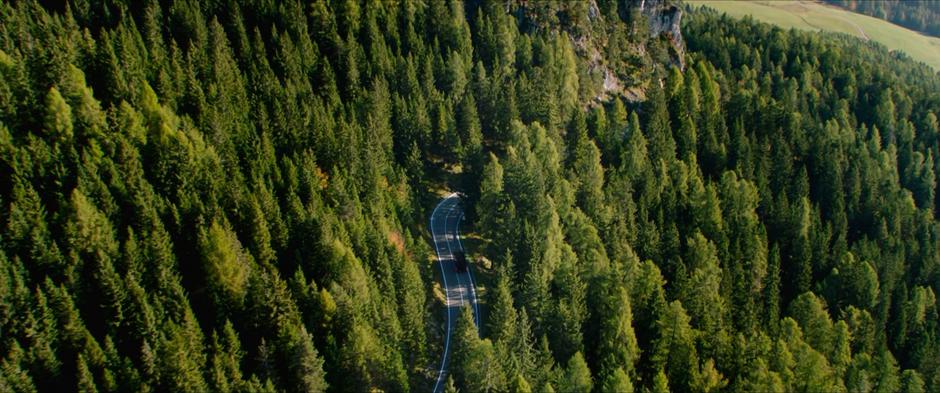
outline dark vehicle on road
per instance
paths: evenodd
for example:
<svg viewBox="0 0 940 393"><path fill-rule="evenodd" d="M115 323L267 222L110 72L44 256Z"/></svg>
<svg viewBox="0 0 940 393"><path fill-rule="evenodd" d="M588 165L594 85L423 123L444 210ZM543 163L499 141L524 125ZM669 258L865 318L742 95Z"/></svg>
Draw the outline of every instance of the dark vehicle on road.
<svg viewBox="0 0 940 393"><path fill-rule="evenodd" d="M455 268L456 272L461 273L466 272L468 266L466 257L464 251L456 251L454 256L455 262Z"/></svg>

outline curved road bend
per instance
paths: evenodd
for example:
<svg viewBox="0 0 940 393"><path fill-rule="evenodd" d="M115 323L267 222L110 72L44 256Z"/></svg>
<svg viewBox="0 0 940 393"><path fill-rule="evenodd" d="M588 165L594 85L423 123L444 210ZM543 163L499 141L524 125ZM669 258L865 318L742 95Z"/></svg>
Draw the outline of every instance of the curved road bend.
<svg viewBox="0 0 940 393"><path fill-rule="evenodd" d="M450 353L450 345L451 337L462 307L468 303L473 307L474 320L479 332L479 314L475 288L471 271L472 267L468 266L467 272L457 273L455 268L454 253L459 250L463 250L462 243L460 239L459 228L463 215L459 197L455 192L441 200L432 213L430 220L430 228L441 271L442 285L444 289L446 300L446 329L444 349L433 392L435 393L443 391L447 379Z"/></svg>

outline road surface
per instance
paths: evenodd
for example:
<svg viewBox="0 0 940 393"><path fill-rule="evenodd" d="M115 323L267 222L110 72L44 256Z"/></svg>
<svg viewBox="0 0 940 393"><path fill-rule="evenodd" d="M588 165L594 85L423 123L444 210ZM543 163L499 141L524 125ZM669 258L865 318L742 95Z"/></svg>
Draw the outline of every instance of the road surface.
<svg viewBox="0 0 940 393"><path fill-rule="evenodd" d="M442 288L444 288L446 305L446 327L444 348L433 392L437 393L443 391L447 379L450 353L451 337L462 307L469 304L473 310L474 319L478 332L480 325L478 307L475 287L472 274L472 264L468 264L467 272L456 273L454 256L455 252L463 249L460 237L459 226L463 218L463 213L460 203L460 198L455 192L441 200L432 213L430 220L430 228L441 271Z"/></svg>

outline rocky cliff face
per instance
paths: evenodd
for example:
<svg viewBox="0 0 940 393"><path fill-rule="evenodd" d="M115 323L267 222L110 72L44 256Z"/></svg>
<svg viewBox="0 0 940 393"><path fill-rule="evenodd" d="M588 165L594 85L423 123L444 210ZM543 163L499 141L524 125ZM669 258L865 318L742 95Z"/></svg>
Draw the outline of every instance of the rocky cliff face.
<svg viewBox="0 0 940 393"><path fill-rule="evenodd" d="M682 10L670 0L626 0L626 5L628 10L634 7L639 10L639 14L644 16L648 22L650 36L654 36L665 35L671 43L679 56L678 61L682 67L684 64L684 43L682 39L680 26L682 14Z"/></svg>
<svg viewBox="0 0 940 393"><path fill-rule="evenodd" d="M544 0L503 0L510 4L515 4L518 8L507 6L507 10L520 18L520 29L541 31L565 31L572 41L584 72L580 75L583 88L591 93L594 102L604 102L616 95L628 101L644 101L645 91L650 83L658 83L666 74L669 67L674 65L684 70L684 44L680 27L682 12L677 0L612 0L608 1L588 0L549 1Z"/></svg>
<svg viewBox="0 0 940 393"><path fill-rule="evenodd" d="M612 95L618 95L629 102L644 101L647 83L662 77L664 65L651 58L647 40L640 38L645 36L655 40L664 37L668 42L668 61L660 58L660 62L665 61L684 70L685 49L680 26L682 11L675 0L617 0L618 15L614 18L627 25L633 33L625 50L633 53L634 58L642 58L639 69L611 64L610 59L603 59L600 53L604 51L603 45L591 46L593 41L590 36L580 40L575 45L589 58L588 65L589 73L593 75L603 75L603 81L594 100L601 102L608 100ZM605 22L603 13L595 0L589 0L587 14L591 23L611 23L611 15Z"/></svg>

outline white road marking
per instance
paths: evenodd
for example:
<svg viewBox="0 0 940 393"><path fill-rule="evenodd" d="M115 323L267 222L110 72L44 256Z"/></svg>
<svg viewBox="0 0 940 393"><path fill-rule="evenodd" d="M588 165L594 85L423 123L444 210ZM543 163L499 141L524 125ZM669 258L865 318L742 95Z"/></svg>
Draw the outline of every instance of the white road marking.
<svg viewBox="0 0 940 393"><path fill-rule="evenodd" d="M476 316L476 320L478 335L481 333L480 324L481 317L479 311L478 306L478 302L476 297L475 288L475 284L473 279L472 270L472 264L468 263L467 266L467 272L470 282L471 297L471 301L473 305ZM462 243L459 226L464 217L462 212L455 228L458 243L460 250L464 250Z"/></svg>
<svg viewBox="0 0 940 393"><path fill-rule="evenodd" d="M448 356L452 321L451 320L449 298L449 290L446 279L446 272L444 271L443 262L438 245L437 238L434 228L434 221L437 211L449 198L449 197L441 201L432 212L430 220L430 227L432 234L432 241L434 242L440 268L444 285L445 295L445 308L447 315L447 327L444 353L442 359L438 377L433 391L437 392L443 376L445 366Z"/></svg>
<svg viewBox="0 0 940 393"><path fill-rule="evenodd" d="M463 306L465 301L463 294L465 290L462 282L460 277L461 273L456 270L456 263L455 256L453 248L451 244L451 237L447 233L447 225L451 217L454 217L451 213L455 212L453 208L450 208L445 218L445 239L450 255L451 259L454 263L455 275L458 283L457 292L460 297L460 301L459 305Z"/></svg>
<svg viewBox="0 0 940 393"><path fill-rule="evenodd" d="M452 306L463 306L466 300L462 294L467 290L461 279L461 273L454 271L457 282L457 286L453 289L459 297L459 303L456 298L451 303L452 291L448 285L446 277L447 272L444 266L445 256L449 259L456 269L455 254L455 249L464 251L461 238L460 240L459 226L464 214L459 208L459 198L455 192L445 197L435 208L431 216L431 230L444 285L446 310L447 314L447 329L444 353L438 375L433 392L438 392L442 385L448 360L450 338L453 325L451 314ZM475 285L468 262L467 273L470 289L470 300L478 333L480 333L480 315L475 290ZM443 228L443 237L447 250L446 254L441 253L440 237L436 232L434 225L435 221L440 222L437 211L442 208L444 217ZM448 233L449 222L451 218L456 218L453 235ZM456 247L451 244L456 237ZM448 203L453 200L453 204Z"/></svg>

